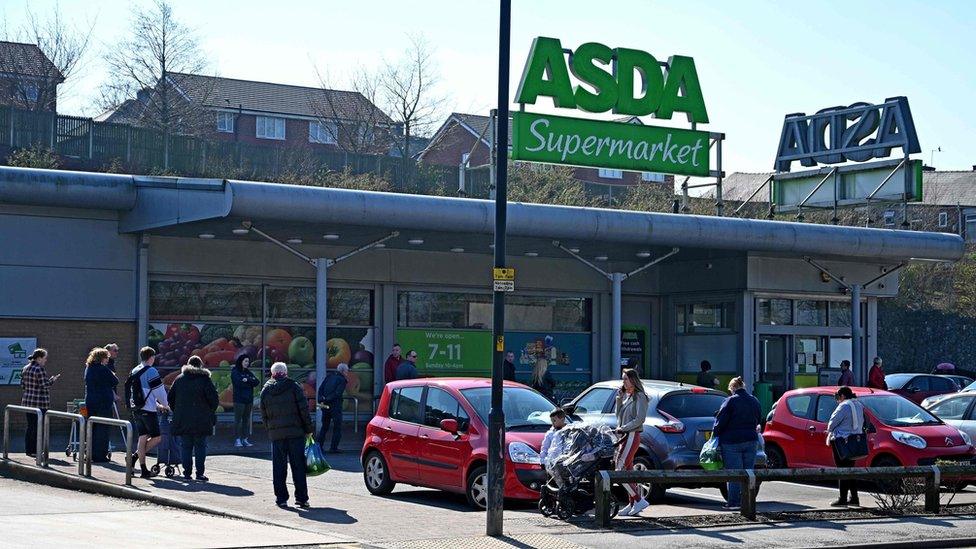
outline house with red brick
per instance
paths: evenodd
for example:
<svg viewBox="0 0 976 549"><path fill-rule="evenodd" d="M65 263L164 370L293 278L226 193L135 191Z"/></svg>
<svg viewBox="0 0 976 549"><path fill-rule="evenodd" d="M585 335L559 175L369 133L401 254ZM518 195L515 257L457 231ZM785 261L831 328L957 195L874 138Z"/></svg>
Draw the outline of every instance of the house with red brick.
<svg viewBox="0 0 976 549"><path fill-rule="evenodd" d="M489 133L490 117L463 113L452 113L433 136L425 150L420 153L418 160L429 165L448 166L459 167L466 159L471 168L489 164L490 146L490 137ZM589 184L613 186L634 186L644 183L659 184L670 187L675 183L672 175L647 172L632 172L619 170L576 167L572 170L576 179ZM619 121L640 124L640 120L634 116Z"/></svg>
<svg viewBox="0 0 976 549"><path fill-rule="evenodd" d="M257 144L339 150L353 153L386 154L401 130L385 113L359 92L328 89L201 75L170 73L166 78L178 99L207 113L206 118L193 133L218 140ZM142 90L136 98L128 100L115 110L103 115L99 120L139 125L154 97L154 90Z"/></svg>
<svg viewBox="0 0 976 549"><path fill-rule="evenodd" d="M0 41L0 105L33 111L47 111L56 112L57 102L57 88L64 81L64 77L59 69L43 52L37 45L5 41Z"/></svg>

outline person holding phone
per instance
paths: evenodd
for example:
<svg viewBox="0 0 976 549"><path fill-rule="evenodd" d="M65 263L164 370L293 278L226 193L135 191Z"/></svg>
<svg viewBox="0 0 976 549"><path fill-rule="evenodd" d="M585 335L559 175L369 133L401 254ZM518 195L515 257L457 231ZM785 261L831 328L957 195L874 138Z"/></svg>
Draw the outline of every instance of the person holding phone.
<svg viewBox="0 0 976 549"><path fill-rule="evenodd" d="M622 471L632 470L634 458L640 446L640 440L648 410L649 400L636 370L628 368L622 372L622 386L617 392L615 399L615 412L617 423L616 431L623 439L617 451L615 462L615 470ZM624 487L629 496L629 504L619 511L620 516L637 516L650 504L641 495L638 486L634 484L625 484Z"/></svg>
<svg viewBox="0 0 976 549"><path fill-rule="evenodd" d="M42 416L50 408L50 387L59 379L61 374L48 376L45 368L48 357L48 351L42 348L38 348L33 351L29 358L29 362L21 371L21 386L23 390L21 405L31 407L40 408ZM27 427L25 435L25 452L28 456L35 457L38 450L37 445L37 417L33 414L27 414Z"/></svg>

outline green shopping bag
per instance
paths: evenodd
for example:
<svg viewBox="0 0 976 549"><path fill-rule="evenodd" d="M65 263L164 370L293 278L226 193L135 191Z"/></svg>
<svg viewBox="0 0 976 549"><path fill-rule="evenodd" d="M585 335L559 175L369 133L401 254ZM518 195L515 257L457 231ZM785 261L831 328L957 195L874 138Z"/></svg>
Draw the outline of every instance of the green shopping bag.
<svg viewBox="0 0 976 549"><path fill-rule="evenodd" d="M331 466L327 462L321 449L312 436L308 435L305 448L306 466L306 472L307 476L315 476L320 475L330 470Z"/></svg>

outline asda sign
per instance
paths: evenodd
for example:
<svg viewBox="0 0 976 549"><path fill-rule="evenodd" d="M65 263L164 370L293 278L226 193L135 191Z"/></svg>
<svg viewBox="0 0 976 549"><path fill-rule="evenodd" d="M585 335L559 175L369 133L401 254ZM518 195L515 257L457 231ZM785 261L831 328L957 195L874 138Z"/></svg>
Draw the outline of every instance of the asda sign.
<svg viewBox="0 0 976 549"><path fill-rule="evenodd" d="M568 64L560 39L539 37L534 40L517 92L517 103L535 104L539 96L551 97L556 107L584 110L595 113L612 112L618 114L638 116L653 115L657 118L671 119L675 112L685 112L690 122L707 123L708 118L694 61L690 56L671 56L665 68L651 53L625 48L613 48L593 42L583 44L570 54ZM581 84L573 86L570 79L571 72Z"/></svg>
<svg viewBox="0 0 976 549"><path fill-rule="evenodd" d="M591 112L670 119L677 113L683 113L691 123L707 123L708 119L694 60L684 56L672 56L665 65L647 52L625 48L613 48L594 42L583 44L567 55L559 39L540 37L535 39L521 78L516 101L522 104L535 104L540 97L549 97L556 107ZM620 122L602 121L519 111L513 114L512 158L516 160L637 171L660 172L694 176L710 175L709 132Z"/></svg>

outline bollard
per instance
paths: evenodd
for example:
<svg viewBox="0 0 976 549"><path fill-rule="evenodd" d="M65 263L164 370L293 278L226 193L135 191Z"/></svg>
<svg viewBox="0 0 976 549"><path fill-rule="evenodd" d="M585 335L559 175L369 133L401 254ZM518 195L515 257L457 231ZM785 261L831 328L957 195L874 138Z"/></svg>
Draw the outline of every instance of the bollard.
<svg viewBox="0 0 976 549"><path fill-rule="evenodd" d="M746 476L740 483L740 491L741 495L740 502L740 514L750 520L755 520L756 516L756 498L757 494L756 487L756 479L753 470L745 470Z"/></svg>
<svg viewBox="0 0 976 549"><path fill-rule="evenodd" d="M940 506L940 471L937 465L932 465L932 473L926 476L925 499L925 512L938 513Z"/></svg>

